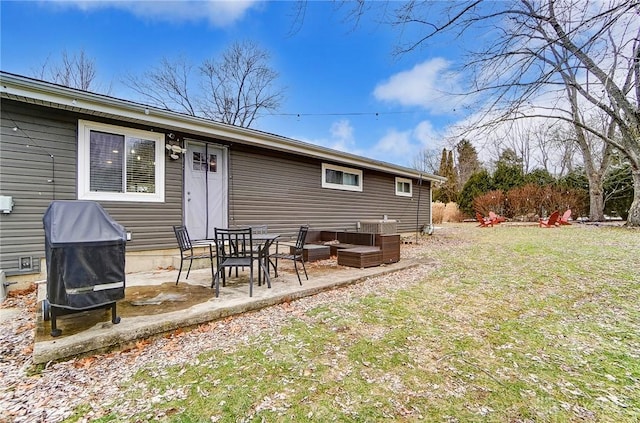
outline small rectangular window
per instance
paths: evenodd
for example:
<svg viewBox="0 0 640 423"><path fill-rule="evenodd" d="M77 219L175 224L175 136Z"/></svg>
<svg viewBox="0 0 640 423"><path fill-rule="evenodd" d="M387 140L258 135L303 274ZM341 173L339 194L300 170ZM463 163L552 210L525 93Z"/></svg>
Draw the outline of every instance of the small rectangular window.
<svg viewBox="0 0 640 423"><path fill-rule="evenodd" d="M325 188L354 191L363 191L362 171L360 170L322 163L322 187Z"/></svg>
<svg viewBox="0 0 640 423"><path fill-rule="evenodd" d="M217 173L217 155L215 154L210 154L209 157L209 172L212 173Z"/></svg>
<svg viewBox="0 0 640 423"><path fill-rule="evenodd" d="M396 196L403 196L412 197L412 180L410 179L397 177L395 178Z"/></svg>
<svg viewBox="0 0 640 423"><path fill-rule="evenodd" d="M200 152L196 151L192 152L192 168L194 171L198 171L202 172L206 171L207 167L205 160L205 156L204 154Z"/></svg>
<svg viewBox="0 0 640 423"><path fill-rule="evenodd" d="M164 202L164 138L163 134L79 120L78 137L78 199L117 201Z"/></svg>

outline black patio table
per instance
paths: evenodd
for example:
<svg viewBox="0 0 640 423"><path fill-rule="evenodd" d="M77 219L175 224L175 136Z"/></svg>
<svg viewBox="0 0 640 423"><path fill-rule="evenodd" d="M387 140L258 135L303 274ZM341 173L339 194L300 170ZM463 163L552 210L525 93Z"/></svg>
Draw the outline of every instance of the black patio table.
<svg viewBox="0 0 640 423"><path fill-rule="evenodd" d="M271 281L269 269L271 263L269 257L269 251L272 245L281 235L273 233L256 233L251 235L254 245L258 247L257 253L259 266L265 276L265 279L269 288L271 287ZM215 243L215 239L208 239L206 240L199 240L200 243L206 242L211 244L212 246L216 247ZM215 283L214 279L213 283Z"/></svg>
<svg viewBox="0 0 640 423"><path fill-rule="evenodd" d="M269 271L270 264L269 253L271 245L280 237L280 234L266 233L260 234L253 234L252 237L253 241L259 246L258 259L259 264L263 271L264 272L268 287L270 288L270 283L271 281Z"/></svg>

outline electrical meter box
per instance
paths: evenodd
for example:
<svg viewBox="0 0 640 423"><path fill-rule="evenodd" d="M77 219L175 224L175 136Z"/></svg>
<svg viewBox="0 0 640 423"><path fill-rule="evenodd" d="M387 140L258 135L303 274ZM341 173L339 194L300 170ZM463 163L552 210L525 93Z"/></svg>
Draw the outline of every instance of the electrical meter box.
<svg viewBox="0 0 640 423"><path fill-rule="evenodd" d="M10 196L6 196L0 195L0 212L6 214L11 213L14 205L13 198Z"/></svg>

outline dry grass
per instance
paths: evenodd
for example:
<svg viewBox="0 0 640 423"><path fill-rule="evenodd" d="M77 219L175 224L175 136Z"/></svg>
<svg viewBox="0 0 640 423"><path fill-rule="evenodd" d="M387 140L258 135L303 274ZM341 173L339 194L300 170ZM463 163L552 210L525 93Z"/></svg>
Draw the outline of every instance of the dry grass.
<svg viewBox="0 0 640 423"><path fill-rule="evenodd" d="M453 202L450 202L446 204L440 202L432 203L432 219L434 224L449 223L462 222L462 214L459 210L457 204Z"/></svg>
<svg viewBox="0 0 640 423"><path fill-rule="evenodd" d="M402 246L425 265L374 279L346 288L210 325L142 349L134 362L142 368L134 377L120 377L116 397L87 399L67 421L100 421L237 422L361 421L532 422L636 422L640 420L640 260L640 232L627 229L576 225L554 229L501 225L491 229L469 224L443 224L432 237L424 236L418 245Z"/></svg>

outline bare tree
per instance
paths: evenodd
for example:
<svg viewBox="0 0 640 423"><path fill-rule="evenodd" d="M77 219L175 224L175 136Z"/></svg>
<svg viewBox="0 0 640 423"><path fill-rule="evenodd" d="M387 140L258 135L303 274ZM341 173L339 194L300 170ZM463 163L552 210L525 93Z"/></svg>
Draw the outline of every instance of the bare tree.
<svg viewBox="0 0 640 423"><path fill-rule="evenodd" d="M97 73L95 61L87 55L83 48L77 53L70 54L65 49L61 54L61 58L59 63L51 61L49 56L45 61L34 73L34 77L68 87L82 90L95 92L102 91L106 93L110 92L110 87L106 90L101 90L96 81Z"/></svg>
<svg viewBox="0 0 640 423"><path fill-rule="evenodd" d="M582 162L576 157L576 149L575 136L572 129L567 127L567 122L552 122L547 121L539 125L529 126L528 134L528 138L535 150L534 157L535 167L543 169L555 177L560 178L571 172L577 166L582 166Z"/></svg>
<svg viewBox="0 0 640 423"><path fill-rule="evenodd" d="M401 46L398 53L405 53L425 46L431 39L445 33L456 35L472 30L493 30L497 35L489 45L480 45L469 57L464 69L472 76L471 92L475 95L483 94L488 100L480 112L473 129L489 128L509 120L541 117L567 121L576 128L600 138L627 157L631 165L634 184L634 199L629 211L627 225L640 227L640 18L640 2L636 0L566 0L485 2L474 0L446 3L409 1L396 8L394 25L403 26L408 34L421 33L419 37ZM590 126L589 110L599 109L609 117L611 124L604 128ZM435 13L433 7L444 8ZM591 147L585 142L583 148Z"/></svg>
<svg viewBox="0 0 640 423"><path fill-rule="evenodd" d="M604 191L604 183L613 150L612 144L604 141L606 139L614 139L616 126L614 122L604 117L604 121L591 123L585 122L578 104L577 88L569 82L566 86L567 94L572 106L573 118L573 127L579 149L582 154L583 164L589 184L589 196L590 202L589 219L593 221L604 221L604 208L605 204ZM597 131L596 134L585 129L587 126ZM606 133L606 138L601 135ZM597 118L593 115L592 119Z"/></svg>
<svg viewBox="0 0 640 423"><path fill-rule="evenodd" d="M532 170L532 164L534 160L535 152L535 147L533 142L531 142L531 133L532 127L521 122L511 122L505 124L499 134L493 135L491 138L492 142L486 144L486 148L494 162L498 161L501 154L506 150L512 151L521 161L522 170L525 174Z"/></svg>
<svg viewBox="0 0 640 423"><path fill-rule="evenodd" d="M223 54L219 60L212 59L206 60L196 69L183 57L175 60L163 59L159 66L146 72L142 76L128 75L123 83L138 93L143 99L151 104L167 109L243 127L250 127L261 113L276 111L279 107L284 91L276 86L278 74L268 66L270 55L255 43L247 41L233 43Z"/></svg>
<svg viewBox="0 0 640 423"><path fill-rule="evenodd" d="M218 119L226 123L249 128L260 112L278 110L282 96L282 92L273 89L278 74L268 66L269 54L253 42L246 41L233 43L224 53L220 61L207 60L200 68L206 79L206 86L210 94L205 100L203 107L203 114L212 119Z"/></svg>
<svg viewBox="0 0 640 423"><path fill-rule="evenodd" d="M413 160L412 167L417 170L426 172L431 174L435 174L438 172L440 165L440 158L441 152L437 149L429 149L425 148L419 152L417 156Z"/></svg>
<svg viewBox="0 0 640 423"><path fill-rule="evenodd" d="M173 61L163 57L158 66L145 72L140 77L129 73L123 83L143 97L145 101L152 105L169 110L184 113L193 116L197 116L197 100L190 90L189 83L193 78L193 66L182 56Z"/></svg>

